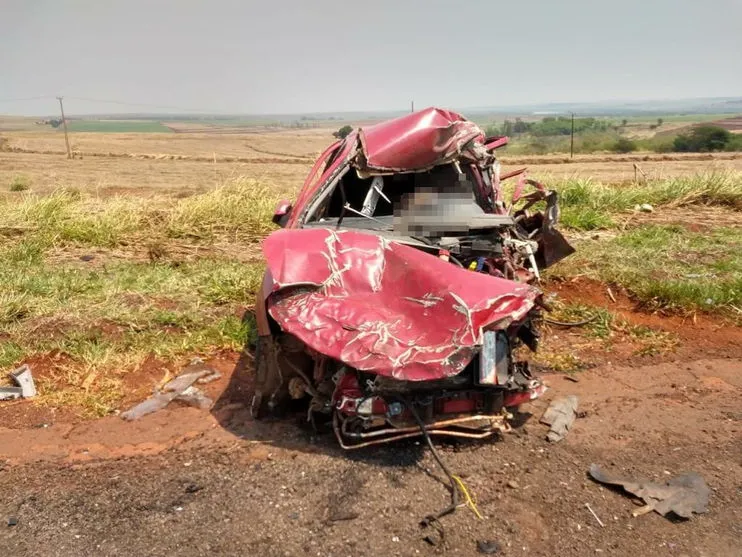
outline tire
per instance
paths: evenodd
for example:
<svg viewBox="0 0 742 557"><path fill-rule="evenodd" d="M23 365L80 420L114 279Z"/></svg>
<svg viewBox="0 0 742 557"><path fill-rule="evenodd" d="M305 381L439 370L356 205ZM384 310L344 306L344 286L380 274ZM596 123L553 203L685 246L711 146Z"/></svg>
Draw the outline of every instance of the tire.
<svg viewBox="0 0 742 557"><path fill-rule="evenodd" d="M250 409L252 417L257 420L264 418L269 414L268 401L271 394L264 392L268 381L268 377L270 370L270 364L268 360L271 347L268 345L273 343L273 337L261 337L257 339L255 354L255 381L253 397L252 397Z"/></svg>

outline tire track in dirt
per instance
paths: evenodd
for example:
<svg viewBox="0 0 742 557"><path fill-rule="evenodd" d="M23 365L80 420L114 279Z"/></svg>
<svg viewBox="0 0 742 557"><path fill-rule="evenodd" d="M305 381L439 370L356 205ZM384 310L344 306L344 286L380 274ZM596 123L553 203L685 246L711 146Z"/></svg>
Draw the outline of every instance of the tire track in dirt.
<svg viewBox="0 0 742 557"><path fill-rule="evenodd" d="M261 149L253 146L248 143L243 144L251 150L261 154L277 156L291 158L300 158L305 160L310 163L314 161L314 156L310 154L300 155L296 155L289 153L277 152Z"/></svg>

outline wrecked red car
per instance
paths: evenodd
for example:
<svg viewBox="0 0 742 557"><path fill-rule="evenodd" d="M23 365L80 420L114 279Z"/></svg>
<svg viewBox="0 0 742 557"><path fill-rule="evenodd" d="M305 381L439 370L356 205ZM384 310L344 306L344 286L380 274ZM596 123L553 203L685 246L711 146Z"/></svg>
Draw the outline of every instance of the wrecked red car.
<svg viewBox="0 0 742 557"><path fill-rule="evenodd" d="M574 251L555 228L559 216L556 193L527 178L524 170L502 175L494 150L508 143L505 137L487 138L476 124L453 112L432 108L359 129L329 147L315 163L295 203L280 202L273 220L283 228L269 235L262 244L268 268L256 304L259 337L256 352L256 377L252 411L256 419L303 400L309 421L330 424L343 448L357 448L423 434L481 438L509 429L509 410L544 393L545 387L516 355L520 345L536 351L539 338L538 327L544 303L538 287L539 271ZM512 199L505 201L502 182L516 177Z"/></svg>

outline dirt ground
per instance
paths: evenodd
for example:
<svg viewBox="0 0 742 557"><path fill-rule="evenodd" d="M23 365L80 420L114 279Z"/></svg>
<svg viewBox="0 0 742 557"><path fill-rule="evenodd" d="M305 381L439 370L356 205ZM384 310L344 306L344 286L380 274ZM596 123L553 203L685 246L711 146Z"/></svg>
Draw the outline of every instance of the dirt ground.
<svg viewBox="0 0 742 557"><path fill-rule="evenodd" d="M682 344L675 353L647 358L625 358L619 353L593 355L592 368L576 376L577 383L559 374L542 375L550 389L545 397L522 408L521 425L500 439L483 443L437 443L447 467L462 477L475 496L482 520L465 507L442 520L446 540L438 547L429 546L418 523L427 514L444 507L449 498L431 453L417 441L350 453L341 451L330 433L314 433L299 415L282 421L254 422L246 409L251 383L251 356L226 352L208 363L224 375L207 389L216 402L211 412L175 405L130 424L115 416L84 422L21 402L1 420L12 427L0 427L0 468L4 481L0 496L0 547L6 555L276 555L477 555L477 541L498 542L501 555L631 555L738 556L742 531L742 330L715 334L712 320L681 321L638 314L619 298L620 311L633 320L660 320L667 329L682 333ZM669 519L653 513L635 518L630 513L637 508L630 497L592 482L586 474L591 463L597 463L614 472L661 481L686 471L700 472L712 490L709 512L686 521ZM551 399L568 394L578 395L581 415L564 441L553 445L543 439L548 428L537 421ZM579 290L598 303L604 302L598 287L563 285L558 292L567 299ZM579 331L554 331L567 346L579 340ZM605 526L601 527L584 504L589 504ZM15 526L4 526L10 518L18 520Z"/></svg>
<svg viewBox="0 0 742 557"><path fill-rule="evenodd" d="M673 349L641 354L629 336L616 336L609 348L588 340L580 329L547 329L547 343L560 352L579 355L586 369L572 376L543 371L549 389L544 398L522 408L515 431L489 443L436 442L444 462L473 491L482 520L465 507L442 520L446 538L437 548L426 543L418 521L448 504L448 492L430 451L417 441L347 453L342 451L331 434L312 432L301 415L280 421L255 422L246 408L251 388L252 360L249 353L223 352L206 362L222 373L222 379L205 387L215 403L209 411L173 405L132 424L115 415L86 421L71 413L25 401L0 403L0 556L159 555L353 556L478 555L477 541L497 542L500 555L595 555L742 556L742 329L705 315L671 316L642 312L619 290L608 293L604 285L581 280L548 285L563 299L607 308L631 323L673 335ZM236 174L259 177L288 195L298 189L315 153L330 141L325 132L313 130L281 138L278 133L210 138L187 134L72 134L75 145L102 152L191 157L184 159L89 156L74 160L39 151L60 149L59 136L10 132L11 144L33 152L0 152L0 188L4 196L13 196L5 185L18 175L29 177L32 191L42 193L64 186L106 195L185 195L206 190ZM586 475L591 462L630 477L664 480L686 471L698 471L712 489L709 512L686 521L665 518L655 513L632 518L636 505L630 496L596 484ZM567 164L554 157L508 161L508 168L529 164L535 175L553 177L582 176L611 181L633 180L635 160L629 157L584 157ZM580 416L563 442L548 444L539 418L552 399L566 394L578 395ZM672 176L718 168L742 169L742 158L654 158L636 163L649 175ZM130 403L142 400L167 370L177 373L179 365L153 360L132 378ZM722 216L735 226L736 214L710 208L693 219L665 213L636 217L652 222L681 221L695 231ZM201 160L215 155L240 161ZM585 508L588 503L604 526ZM44 362L33 362L41 374Z"/></svg>

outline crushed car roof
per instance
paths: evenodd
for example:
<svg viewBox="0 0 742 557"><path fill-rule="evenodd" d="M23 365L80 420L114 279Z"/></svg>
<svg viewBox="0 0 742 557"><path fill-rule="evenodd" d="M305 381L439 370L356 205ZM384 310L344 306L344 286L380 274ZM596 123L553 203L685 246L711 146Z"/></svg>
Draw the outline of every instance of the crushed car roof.
<svg viewBox="0 0 742 557"><path fill-rule="evenodd" d="M438 165L450 163L461 158L479 160L487 157L487 152L483 147L484 135L482 131L475 123L465 119L462 115L445 109L431 107L408 115L360 129L358 133L363 156L358 159L359 169L369 172L407 172L422 171Z"/></svg>

